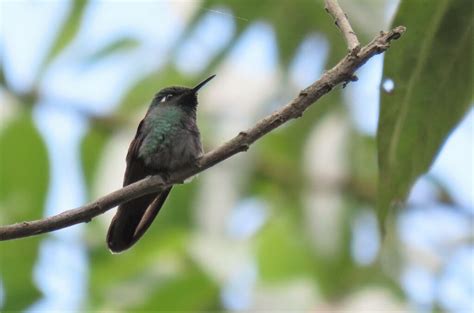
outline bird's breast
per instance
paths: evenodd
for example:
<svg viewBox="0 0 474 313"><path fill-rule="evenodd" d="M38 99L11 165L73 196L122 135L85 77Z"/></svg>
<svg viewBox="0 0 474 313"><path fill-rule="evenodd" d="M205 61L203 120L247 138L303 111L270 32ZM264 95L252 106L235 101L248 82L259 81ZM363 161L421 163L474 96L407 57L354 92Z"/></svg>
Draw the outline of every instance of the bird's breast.
<svg viewBox="0 0 474 313"><path fill-rule="evenodd" d="M167 114L163 114L149 121L145 126L147 129L147 133L141 146L139 151L139 155L147 166L158 171L173 171L195 160L202 152L201 144L198 130L193 122L194 128L187 127L179 113L171 111Z"/></svg>

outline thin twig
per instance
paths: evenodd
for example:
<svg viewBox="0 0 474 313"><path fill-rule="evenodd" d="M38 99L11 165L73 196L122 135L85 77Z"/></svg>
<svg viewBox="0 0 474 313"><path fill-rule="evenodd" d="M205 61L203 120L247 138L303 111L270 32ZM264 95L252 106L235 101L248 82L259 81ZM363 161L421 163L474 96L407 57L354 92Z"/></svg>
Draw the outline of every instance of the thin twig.
<svg viewBox="0 0 474 313"><path fill-rule="evenodd" d="M358 52L360 48L360 44L356 34L353 30L346 15L341 8L337 0L325 0L325 8L328 13L333 17L336 25L342 32L348 47L349 51L354 54Z"/></svg>
<svg viewBox="0 0 474 313"><path fill-rule="evenodd" d="M297 97L277 111L261 120L253 127L241 132L237 136L220 146L202 156L197 163L171 174L166 182L159 176L151 176L115 191L89 204L44 219L28 222L24 222L0 227L0 240L7 240L35 235L65 228L78 223L88 222L93 218L122 203L145 195L163 190L166 186L183 182L186 179L240 152L246 151L252 143L271 131L292 119L300 117L307 108L338 85L352 80L355 71L374 55L381 53L389 48L390 41L397 39L405 32L405 27L399 26L387 33L382 32L372 41L355 54L351 52L344 57L337 65L324 73L320 79L300 92Z"/></svg>

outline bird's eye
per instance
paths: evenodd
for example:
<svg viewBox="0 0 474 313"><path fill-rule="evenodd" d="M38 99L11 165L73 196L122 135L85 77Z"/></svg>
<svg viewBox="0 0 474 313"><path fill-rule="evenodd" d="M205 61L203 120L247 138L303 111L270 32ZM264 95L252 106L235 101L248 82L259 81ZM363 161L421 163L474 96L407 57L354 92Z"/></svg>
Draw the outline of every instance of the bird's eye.
<svg viewBox="0 0 474 313"><path fill-rule="evenodd" d="M160 102L164 102L170 99L170 97L171 99L173 95L172 94L168 94L162 98Z"/></svg>

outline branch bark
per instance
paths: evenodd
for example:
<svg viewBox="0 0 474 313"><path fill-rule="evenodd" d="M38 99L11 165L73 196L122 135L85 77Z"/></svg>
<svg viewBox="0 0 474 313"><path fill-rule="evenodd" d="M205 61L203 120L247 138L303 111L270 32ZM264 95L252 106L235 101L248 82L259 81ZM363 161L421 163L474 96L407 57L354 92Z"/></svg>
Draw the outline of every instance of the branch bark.
<svg viewBox="0 0 474 313"><path fill-rule="evenodd" d="M333 17L336 25L341 31L348 46L348 50L352 53L358 52L360 48L360 44L358 39L350 24L346 15L343 11L339 5L337 0L325 0L325 8L328 13Z"/></svg>
<svg viewBox="0 0 474 313"><path fill-rule="evenodd" d="M63 212L57 215L38 220L19 223L0 227L0 240L7 240L36 235L68 227L79 223L88 222L93 218L122 203L147 194L159 191L170 185L181 183L186 179L209 168L218 163L240 152L246 151L250 145L274 129L291 120L302 116L303 112L312 104L329 92L336 86L342 83L346 84L354 79L354 72L372 57L387 50L391 41L399 38L406 30L404 26L399 26L386 33L382 32L367 45L357 50L350 48L359 44L345 16L338 21L346 20L348 27L340 28L351 30L347 33L352 38L352 33L355 40L346 38L350 51L339 63L322 75L320 79L301 91L297 97L277 111L259 121L256 125L240 133L235 137L227 142L202 156L196 164L192 164L182 170L172 173L166 181L159 176L151 176L106 195L89 204ZM327 0L331 5L329 12L342 12L336 1ZM346 35L346 30L342 32Z"/></svg>

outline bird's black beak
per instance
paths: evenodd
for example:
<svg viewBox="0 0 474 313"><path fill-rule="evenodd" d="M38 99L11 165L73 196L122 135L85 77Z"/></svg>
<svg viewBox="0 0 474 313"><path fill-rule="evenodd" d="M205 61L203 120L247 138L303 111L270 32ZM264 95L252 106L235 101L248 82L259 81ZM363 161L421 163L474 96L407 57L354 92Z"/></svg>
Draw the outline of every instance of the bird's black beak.
<svg viewBox="0 0 474 313"><path fill-rule="evenodd" d="M197 93L197 91L205 85L217 75L213 75L209 77L200 83L191 90L195 93Z"/></svg>

